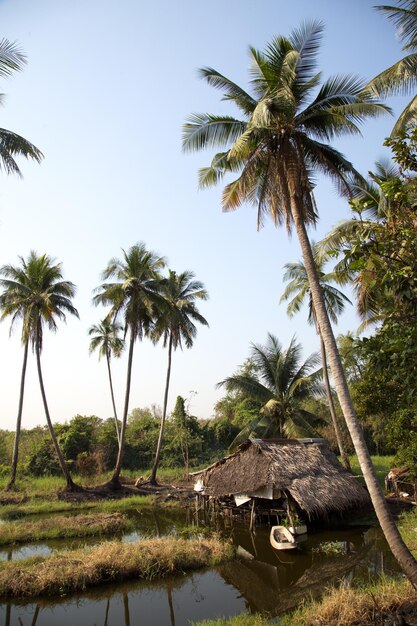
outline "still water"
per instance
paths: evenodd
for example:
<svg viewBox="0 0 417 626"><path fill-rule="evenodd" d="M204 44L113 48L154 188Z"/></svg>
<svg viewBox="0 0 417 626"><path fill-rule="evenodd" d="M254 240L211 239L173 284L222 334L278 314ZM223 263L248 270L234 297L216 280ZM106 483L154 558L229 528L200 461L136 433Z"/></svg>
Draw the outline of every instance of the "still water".
<svg viewBox="0 0 417 626"><path fill-rule="evenodd" d="M224 536L231 539L237 548L239 561L225 564L219 567L169 579L156 583L132 582L114 585L105 585L86 594L24 604L6 603L0 605L0 626L185 626L194 621L234 615L243 612L263 611L275 616L294 608L307 596L320 594L331 582L363 580L382 572L394 576L398 575L398 570L378 530L371 527L342 527L336 530L312 530L296 551L276 551L270 546L268 528L258 528L254 536L243 525L227 525L216 519L217 530ZM192 525L198 525L204 530L204 520L196 518L192 510L137 513L132 511L135 522L135 531L119 538L123 541L137 541L144 537L181 533ZM37 554L47 554L55 550L87 543L83 542L50 542L23 546L0 552L0 559L17 559Z"/></svg>

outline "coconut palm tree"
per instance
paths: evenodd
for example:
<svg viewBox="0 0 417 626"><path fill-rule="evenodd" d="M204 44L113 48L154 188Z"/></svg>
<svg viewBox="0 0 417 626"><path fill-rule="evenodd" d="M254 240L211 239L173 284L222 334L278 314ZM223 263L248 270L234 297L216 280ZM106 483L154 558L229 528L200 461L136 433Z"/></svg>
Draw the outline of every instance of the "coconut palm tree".
<svg viewBox="0 0 417 626"><path fill-rule="evenodd" d="M168 346L168 360L162 417L156 452L150 482L156 485L156 477L159 461L166 416L171 370L172 350L181 349L184 342L186 348L191 348L197 331L194 321L204 325L208 325L207 321L199 312L196 306L196 300L207 300L208 294L201 282L194 280L194 272L186 271L178 274L170 269L168 277L161 282L161 294L163 298L163 304L156 319L152 334L154 341L158 341L162 337L164 347Z"/></svg>
<svg viewBox="0 0 417 626"><path fill-rule="evenodd" d="M251 357L254 368L235 374L218 383L218 387L224 387L229 391L238 391L259 404L260 410L260 417L253 420L243 428L232 443L232 447L252 436L265 438L282 437L305 437L318 436L313 426L320 421L318 417L303 408L303 403L313 396L322 393L322 371L314 369L321 363L317 354L311 355L305 362L301 362L301 345L293 338L285 351L275 335L268 333L266 346L252 344Z"/></svg>
<svg viewBox="0 0 417 626"><path fill-rule="evenodd" d="M209 167L200 170L199 182L201 187L217 184L230 172L239 176L225 186L222 198L223 210L230 211L249 201L258 208L258 226L269 213L277 227L284 222L289 230L294 226L299 240L309 282L315 311L326 349L338 398L381 526L392 550L409 579L417 587L417 563L404 543L390 514L368 451L360 424L354 410L324 300L306 227L316 222L318 212L314 201L312 174L318 172L329 176L346 195L350 192L347 175L355 171L351 163L328 143L335 137L348 133L360 133L359 124L368 117L377 117L389 110L363 91L363 83L356 78L341 76L331 78L320 85L322 75L317 72L317 58L323 27L320 22L310 22L286 37L278 36L269 43L264 52L251 48L251 94L212 68L202 68L201 75L209 84L222 90L224 99L233 103L243 115L241 119L226 115L194 114L185 123L183 133L183 149L189 151L219 146L223 151L215 155Z"/></svg>
<svg viewBox="0 0 417 626"><path fill-rule="evenodd" d="M315 314L306 270L302 260L285 264L284 280L289 281L280 301L289 300L293 296L287 307L287 313L291 317L298 312L306 299L308 300L308 323L315 326L320 342L323 376L329 408L338 446L343 463L347 469L351 470L349 459L344 447L342 434L336 413L328 374L327 357L324 344ZM338 316L343 312L345 303L351 301L342 292L330 284L335 278L333 273L324 273L322 264L316 263L317 270L330 321L337 323Z"/></svg>
<svg viewBox="0 0 417 626"><path fill-rule="evenodd" d="M11 131L4 129L0 129L0 169L2 169L8 174L16 174L21 177L21 172L15 159L16 156L22 156L26 158L31 158L37 162L41 161L43 157L42 152L31 143L19 135ZM0 40L0 77L8 77L15 71L20 71L26 62L26 58L17 45L4 38ZM4 100L4 94L0 94L0 105Z"/></svg>
<svg viewBox="0 0 417 626"><path fill-rule="evenodd" d="M23 403L24 384L27 358L27 348L30 341L36 355L37 368L40 387L48 428L60 465L69 489L75 488L68 468L56 437L50 416L44 385L40 358L43 345L43 334L45 325L55 333L57 329L57 320L66 321L66 312L79 318L78 313L71 300L75 293L75 286L71 282L62 280L62 266L53 259L45 254L40 256L32 250L27 259L19 257L19 266L5 265L0 270L1 277L0 285L3 289L0 299L0 305L3 310L2 319L8 316L12 316L12 324L19 319L23 321L22 340L25 348L24 361L22 371L18 414L12 466L11 483L15 480Z"/></svg>
<svg viewBox="0 0 417 626"><path fill-rule="evenodd" d="M160 296L161 282L160 270L165 266L165 259L146 249L145 244L141 242L133 246L126 251L122 250L124 257L120 260L116 258L111 259L102 275L104 281L114 278L116 282L105 282L96 289L97 294L93 298L94 304L110 305L111 309L108 318L116 322L122 318L125 334L129 333L129 347L126 386L118 455L112 478L108 485L110 489L116 489L120 487L119 479L123 457L130 393L134 346L137 339L141 340L150 331L155 315L155 307L163 302Z"/></svg>
<svg viewBox="0 0 417 626"><path fill-rule="evenodd" d="M120 357L124 347L124 340L117 335L122 329L121 325L112 322L106 318L96 325L91 326L88 333L91 338L89 349L90 353L98 349L99 361L102 357L106 358L111 396L113 408L117 438L120 445L120 434L114 395L110 362L112 354L116 357Z"/></svg>
<svg viewBox="0 0 417 626"><path fill-rule="evenodd" d="M406 106L398 118L391 132L391 137L396 137L409 126L417 122L417 97L414 93L417 85L417 5L416 0L399 0L397 6L384 5L376 6L376 9L386 14L388 19L392 20L397 28L397 37L404 43L403 50L408 54L372 79L367 85L365 89L379 97L385 97L391 95L406 95L413 94L412 99Z"/></svg>

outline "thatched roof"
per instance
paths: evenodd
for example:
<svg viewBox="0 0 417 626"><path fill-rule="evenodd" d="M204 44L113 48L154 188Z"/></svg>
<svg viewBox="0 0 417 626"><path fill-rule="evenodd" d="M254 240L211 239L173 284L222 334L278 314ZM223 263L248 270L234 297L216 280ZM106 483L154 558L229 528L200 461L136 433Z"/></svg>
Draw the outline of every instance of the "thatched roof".
<svg viewBox="0 0 417 626"><path fill-rule="evenodd" d="M203 494L220 498L240 494L253 494L267 486L291 495L300 508L310 516L323 516L333 511L340 511L369 504L369 497L366 491L348 471L344 469L324 439L296 440L269 440L253 439L241 444L237 451L198 473L204 484Z"/></svg>

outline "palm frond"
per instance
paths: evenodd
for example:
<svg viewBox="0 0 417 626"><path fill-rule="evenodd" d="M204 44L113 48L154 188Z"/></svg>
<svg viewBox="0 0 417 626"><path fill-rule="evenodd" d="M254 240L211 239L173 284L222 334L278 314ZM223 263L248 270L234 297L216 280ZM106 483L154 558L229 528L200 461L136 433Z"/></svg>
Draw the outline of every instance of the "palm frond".
<svg viewBox="0 0 417 626"><path fill-rule="evenodd" d="M417 96L414 96L410 102L401 113L396 122L391 132L391 137L397 137L401 132L417 122Z"/></svg>
<svg viewBox="0 0 417 626"><path fill-rule="evenodd" d="M250 115L253 111L256 105L256 100L251 97L245 90L229 79L212 68L208 67L199 69L199 75L210 85L216 88L224 91L223 100L232 100L246 115Z"/></svg>
<svg viewBox="0 0 417 626"><path fill-rule="evenodd" d="M26 57L16 42L11 42L3 37L0 41L0 76L4 77L8 77L15 71L20 71L27 62Z"/></svg>
<svg viewBox="0 0 417 626"><path fill-rule="evenodd" d="M417 38L417 9L415 0L400 0L397 6L383 5L379 5L375 7L378 10L387 14L388 19L393 21L397 29L397 33L400 39L406 42L405 48L416 46Z"/></svg>
<svg viewBox="0 0 417 626"><path fill-rule="evenodd" d="M183 126L182 147L184 151L194 151L206 148L221 147L227 147L239 138L246 128L246 122L241 121L229 116L219 116L208 114L199 114L195 113L189 117Z"/></svg>

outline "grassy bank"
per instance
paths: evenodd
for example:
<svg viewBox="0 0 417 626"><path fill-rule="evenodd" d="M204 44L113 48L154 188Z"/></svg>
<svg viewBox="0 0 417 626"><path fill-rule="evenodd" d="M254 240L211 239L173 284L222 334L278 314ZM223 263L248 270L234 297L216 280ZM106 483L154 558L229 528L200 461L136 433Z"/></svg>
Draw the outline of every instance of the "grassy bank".
<svg viewBox="0 0 417 626"><path fill-rule="evenodd" d="M238 615L233 618L202 621L194 623L193 626L271 626L277 623L282 626L385 626L392 623L392 618L397 612L399 607L404 607L405 615L415 616L417 609L417 603L414 590L407 581L381 580L362 589L342 588L333 589L320 601L311 602L292 613L276 619L269 619L260 615ZM395 624L409 623L396 621Z"/></svg>
<svg viewBox="0 0 417 626"><path fill-rule="evenodd" d="M156 499L152 496L137 496L133 495L125 498L113 500L102 500L83 502L67 502L58 500L54 501L39 499L29 500L20 504L8 504L0 506L0 518L4 520L11 520L34 515L80 511L109 512L121 512L133 509L150 508Z"/></svg>
<svg viewBox="0 0 417 626"><path fill-rule="evenodd" d="M132 527L132 522L126 517L119 513L95 513L94 515L56 516L43 518L35 521L17 522L10 522L0 525L0 545L14 544L33 541L62 538L74 538L96 536L119 533Z"/></svg>
<svg viewBox="0 0 417 626"><path fill-rule="evenodd" d="M89 548L57 552L48 557L36 557L22 561L3 563L0 567L0 589L2 598L27 598L45 595L50 596L79 592L103 583L133 579L150 580L207 566L212 566L232 557L234 552L231 546L222 542L216 538L196 540L186 540L172 537L164 539L151 539L132 544L125 544L116 541L108 542Z"/></svg>
<svg viewBox="0 0 417 626"><path fill-rule="evenodd" d="M383 626L387 623L393 623L388 619L397 612L398 608L406 603L414 603L414 611L417 610L415 591L406 580L397 581L382 579L372 585L368 585L363 588L334 588L320 601L312 602L280 620L280 626L332 626L336 625L341 626Z"/></svg>

